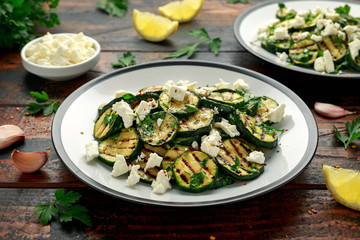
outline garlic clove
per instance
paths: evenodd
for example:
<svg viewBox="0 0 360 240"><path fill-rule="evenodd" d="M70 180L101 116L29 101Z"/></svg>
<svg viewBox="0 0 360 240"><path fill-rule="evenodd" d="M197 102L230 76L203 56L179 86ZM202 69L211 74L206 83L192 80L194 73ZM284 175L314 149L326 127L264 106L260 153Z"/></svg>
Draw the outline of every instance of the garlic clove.
<svg viewBox="0 0 360 240"><path fill-rule="evenodd" d="M25 136L24 131L17 126L13 125L3 125L1 126L0 127L0 149L3 149L11 145L16 142L25 140Z"/></svg>
<svg viewBox="0 0 360 240"><path fill-rule="evenodd" d="M11 158L13 161L16 168L25 173L32 173L37 171L44 166L48 159L50 152L51 151L45 152L38 152L40 151L34 152L23 153L16 150L15 149L11 155Z"/></svg>
<svg viewBox="0 0 360 240"><path fill-rule="evenodd" d="M353 114L356 112L351 112L342 108L342 107L335 105L327 103L316 102L314 106L315 111L319 114L326 117L331 118L337 118L345 116L346 115Z"/></svg>

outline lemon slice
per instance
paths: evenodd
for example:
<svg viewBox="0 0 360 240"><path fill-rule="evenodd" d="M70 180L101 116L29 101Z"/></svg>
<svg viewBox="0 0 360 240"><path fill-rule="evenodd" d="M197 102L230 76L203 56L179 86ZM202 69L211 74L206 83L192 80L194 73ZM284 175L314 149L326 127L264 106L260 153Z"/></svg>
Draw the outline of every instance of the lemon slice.
<svg viewBox="0 0 360 240"><path fill-rule="evenodd" d="M185 0L181 1L174 1L167 4L159 7L158 9L161 15L170 19L173 20L179 21L181 23L188 22L195 18L203 6L204 0Z"/></svg>
<svg viewBox="0 0 360 240"><path fill-rule="evenodd" d="M323 165L323 173L326 185L331 194L335 200L344 205L355 210L360 211L360 172L356 170L344 169L332 167L327 165Z"/></svg>
<svg viewBox="0 0 360 240"><path fill-rule="evenodd" d="M146 40L153 42L159 42L165 40L177 31L179 23L176 21L172 21L162 16L147 12L142 12L135 9L133 11L133 25L138 34Z"/></svg>

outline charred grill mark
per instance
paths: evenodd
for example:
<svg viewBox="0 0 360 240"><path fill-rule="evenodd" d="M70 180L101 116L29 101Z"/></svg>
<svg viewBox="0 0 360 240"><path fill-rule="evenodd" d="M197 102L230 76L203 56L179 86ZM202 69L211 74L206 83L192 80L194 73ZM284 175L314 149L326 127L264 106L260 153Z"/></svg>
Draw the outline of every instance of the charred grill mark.
<svg viewBox="0 0 360 240"><path fill-rule="evenodd" d="M228 166L231 167L231 164L224 158L220 155L219 156L218 154L217 159L221 161Z"/></svg>
<svg viewBox="0 0 360 240"><path fill-rule="evenodd" d="M180 174L180 178L187 184L189 184L189 180L184 174Z"/></svg>
<svg viewBox="0 0 360 240"><path fill-rule="evenodd" d="M239 150L232 140L229 140L230 143L239 157L242 158L243 158L243 154L240 152L239 151Z"/></svg>
<svg viewBox="0 0 360 240"><path fill-rule="evenodd" d="M303 45L298 47L294 47L290 50L296 51L297 50L302 50L306 49L315 48L316 46L316 44L315 43L311 43L309 44Z"/></svg>
<svg viewBox="0 0 360 240"><path fill-rule="evenodd" d="M182 162L187 166L192 173L196 173L195 172L192 168L190 164L185 160L187 159L181 158Z"/></svg>

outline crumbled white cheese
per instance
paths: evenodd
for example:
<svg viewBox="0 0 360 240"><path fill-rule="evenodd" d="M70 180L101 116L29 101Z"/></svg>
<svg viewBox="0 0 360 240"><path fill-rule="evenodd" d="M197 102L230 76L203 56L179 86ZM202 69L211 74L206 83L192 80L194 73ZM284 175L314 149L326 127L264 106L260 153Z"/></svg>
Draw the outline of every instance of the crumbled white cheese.
<svg viewBox="0 0 360 240"><path fill-rule="evenodd" d="M202 88L195 89L195 92L202 97L204 97L210 95L212 93L212 89L208 87L200 87Z"/></svg>
<svg viewBox="0 0 360 240"><path fill-rule="evenodd" d="M276 54L278 58L281 62L286 62L288 58L288 54L287 56L286 52L281 52L283 53L276 52Z"/></svg>
<svg viewBox="0 0 360 240"><path fill-rule="evenodd" d="M147 102L142 100L135 111L136 116L136 122L139 123L145 119L145 118L150 112L153 107L152 108L152 103Z"/></svg>
<svg viewBox="0 0 360 240"><path fill-rule="evenodd" d="M237 129L235 125L230 124L228 120L224 118L222 118L221 122L216 122L214 125L214 127L219 128L221 129L231 137L239 136L240 134Z"/></svg>
<svg viewBox="0 0 360 240"><path fill-rule="evenodd" d="M349 47L350 53L352 58L354 59L359 55L360 45L360 41L359 39L355 39L355 40L349 43Z"/></svg>
<svg viewBox="0 0 360 240"><path fill-rule="evenodd" d="M318 42L322 41L322 37L314 34L312 34L310 38L314 41L317 42Z"/></svg>
<svg viewBox="0 0 360 240"><path fill-rule="evenodd" d="M236 90L247 90L249 89L249 85L242 79L237 79L234 83L233 85L233 89Z"/></svg>
<svg viewBox="0 0 360 240"><path fill-rule="evenodd" d="M323 56L325 65L325 71L328 73L334 72L335 69L333 59L331 53L330 54L329 50L327 50L323 52Z"/></svg>
<svg viewBox="0 0 360 240"><path fill-rule="evenodd" d="M172 98L173 98L178 101L183 101L186 95L187 87L185 86L181 86L172 85L169 89L169 97Z"/></svg>
<svg viewBox="0 0 360 240"><path fill-rule="evenodd" d="M168 81L164 84L162 89L165 90L169 90L171 86L174 86L175 85L174 81L170 80Z"/></svg>
<svg viewBox="0 0 360 240"><path fill-rule="evenodd" d="M320 57L316 58L316 59L314 63L314 70L318 72L324 72L325 70L325 64L324 59L323 57Z"/></svg>
<svg viewBox="0 0 360 240"><path fill-rule="evenodd" d="M258 34L262 34L263 33L267 34L269 30L269 26L266 24L261 25L258 29Z"/></svg>
<svg viewBox="0 0 360 240"><path fill-rule="evenodd" d="M333 25L333 24L332 20L328 19L319 19L317 22L316 27L319 31L320 30L329 25Z"/></svg>
<svg viewBox="0 0 360 240"><path fill-rule="evenodd" d="M179 80L176 85L179 86L186 86L191 83L190 82L189 80Z"/></svg>
<svg viewBox="0 0 360 240"><path fill-rule="evenodd" d="M162 117L161 119L160 117L158 120L157 118L157 123L158 127L160 127L163 121Z"/></svg>
<svg viewBox="0 0 360 240"><path fill-rule="evenodd" d="M350 34L360 30L359 27L358 27L355 25L348 25L344 27L343 30L348 34Z"/></svg>
<svg viewBox="0 0 360 240"><path fill-rule="evenodd" d="M81 33L74 35L59 35L55 36L49 33L47 33L42 40L29 46L26 51L25 54L29 61L39 65L56 66L63 66L72 65L83 61L89 58L95 54L95 50L93 41L89 38L85 36Z"/></svg>
<svg viewBox="0 0 360 240"><path fill-rule="evenodd" d="M310 12L310 10L303 10L301 11L300 11L296 14L299 16L304 18L305 19L309 16Z"/></svg>
<svg viewBox="0 0 360 240"><path fill-rule="evenodd" d="M146 164L144 171L145 171L146 173L147 169L152 168L158 166L160 166L163 159L163 158L156 153L151 153Z"/></svg>
<svg viewBox="0 0 360 240"><path fill-rule="evenodd" d="M276 107L276 108L270 110L268 115L269 121L274 122L272 123L280 122L283 117L285 112L285 108L286 106L285 104L281 104L281 105Z"/></svg>
<svg viewBox="0 0 360 240"><path fill-rule="evenodd" d="M197 82L193 82L186 85L186 86L189 91L194 92L195 92L195 87L197 86Z"/></svg>
<svg viewBox="0 0 360 240"><path fill-rule="evenodd" d="M345 32L344 32L340 30L338 30L337 35L338 37L344 40L346 37L346 36Z"/></svg>
<svg viewBox="0 0 360 240"><path fill-rule="evenodd" d="M262 32L264 33L260 33L259 36L260 39L264 39L267 38L268 34L269 33Z"/></svg>
<svg viewBox="0 0 360 240"><path fill-rule="evenodd" d="M215 85L216 89L219 89L230 88L230 83L226 82L221 79L219 79L220 82L216 84Z"/></svg>
<svg viewBox="0 0 360 240"><path fill-rule="evenodd" d="M136 116L128 103L127 103L123 100L121 100L121 101L114 104L113 104L112 108L118 115L122 117L122 118L125 128L128 128L132 126Z"/></svg>
<svg viewBox="0 0 360 240"><path fill-rule="evenodd" d="M303 25L305 25L305 20L304 18L300 16L296 16L295 18L289 21L289 24L294 27L297 28Z"/></svg>
<svg viewBox="0 0 360 240"><path fill-rule="evenodd" d="M167 189L171 189L172 188L170 182L170 177L167 172L166 170L162 169L157 173L156 180L152 182L151 187L152 185L153 191L154 193L161 194L165 193Z"/></svg>
<svg viewBox="0 0 360 240"><path fill-rule="evenodd" d="M123 90L119 90L115 92L115 98L118 98L124 96L125 94L129 94L136 95L135 93L128 91Z"/></svg>
<svg viewBox="0 0 360 240"><path fill-rule="evenodd" d="M220 150L221 149L217 146L220 146L222 142L221 141L221 137L219 133L219 132L214 129L213 128L210 132L210 133L207 137L206 135L202 137L201 150L202 151L213 157L216 157L218 154Z"/></svg>
<svg viewBox="0 0 360 240"><path fill-rule="evenodd" d="M209 115L205 112L201 112L200 115L200 119L202 120L206 120L208 116Z"/></svg>
<svg viewBox="0 0 360 240"><path fill-rule="evenodd" d="M140 169L140 165L132 165L130 168L130 173L126 181L127 185L131 187L135 185L139 182L140 178L140 176L138 170Z"/></svg>
<svg viewBox="0 0 360 240"><path fill-rule="evenodd" d="M219 114L219 111L217 107L214 107L214 114Z"/></svg>
<svg viewBox="0 0 360 240"><path fill-rule="evenodd" d="M280 40L289 39L288 29L283 27L279 27L275 29L274 33L274 37L276 40Z"/></svg>
<svg viewBox="0 0 360 240"><path fill-rule="evenodd" d="M321 32L321 36L324 36L337 35L338 31L336 27L334 25L330 24L326 25L324 30L322 31Z"/></svg>
<svg viewBox="0 0 360 240"><path fill-rule="evenodd" d="M199 146L198 142L194 141L193 141L191 145L193 149L198 150Z"/></svg>
<svg viewBox="0 0 360 240"><path fill-rule="evenodd" d="M94 159L99 156L98 146L98 142L96 141L91 141L85 144L86 152L86 158L87 162L89 162L93 160Z"/></svg>
<svg viewBox="0 0 360 240"><path fill-rule="evenodd" d="M116 177L120 176L128 172L129 170L129 168L123 155L116 154L116 160L113 166L113 169L111 173L111 176Z"/></svg>
<svg viewBox="0 0 360 240"><path fill-rule="evenodd" d="M263 152L259 151L254 151L250 153L246 158L248 161L260 164L264 164L265 160L265 157Z"/></svg>
<svg viewBox="0 0 360 240"><path fill-rule="evenodd" d="M300 41L308 37L309 33L310 32L300 32L298 33L296 35L294 34L293 33L294 41Z"/></svg>
<svg viewBox="0 0 360 240"><path fill-rule="evenodd" d="M325 12L325 17L326 19L330 19L334 21L338 21L340 16L339 14L333 11L329 11Z"/></svg>

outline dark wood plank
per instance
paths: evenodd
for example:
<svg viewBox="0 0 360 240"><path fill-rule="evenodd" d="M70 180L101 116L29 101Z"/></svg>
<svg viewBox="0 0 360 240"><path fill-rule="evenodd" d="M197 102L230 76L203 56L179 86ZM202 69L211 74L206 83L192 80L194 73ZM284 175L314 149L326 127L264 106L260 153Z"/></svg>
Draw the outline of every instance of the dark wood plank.
<svg viewBox="0 0 360 240"><path fill-rule="evenodd" d="M93 223L93 227L87 227L78 222L70 223L61 223L56 219L49 225L42 227L33 212L35 204L47 204L54 199L54 190L42 190L0 189L0 221L2 228L0 232L0 238L31 238L36 237L44 239L64 238L73 239L90 239L109 238L132 239L155 239L159 238L172 239L209 239L211 235L219 239L298 239L302 238L321 239L353 239L360 238L360 232L357 231L360 221L358 212L349 209L336 202L326 190L278 190L264 196L242 202L219 206L188 208L177 208L141 205L116 199L90 189L74 189L83 195L79 202L87 207Z"/></svg>

